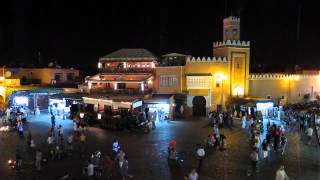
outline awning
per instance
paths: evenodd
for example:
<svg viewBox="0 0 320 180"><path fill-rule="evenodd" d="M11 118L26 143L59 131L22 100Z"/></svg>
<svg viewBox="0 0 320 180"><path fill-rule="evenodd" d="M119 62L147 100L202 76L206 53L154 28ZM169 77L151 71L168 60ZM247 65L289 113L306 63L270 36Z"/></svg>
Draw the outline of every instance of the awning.
<svg viewBox="0 0 320 180"><path fill-rule="evenodd" d="M130 109L131 107L135 108L141 106L142 106L142 100L140 99L127 98L116 96L114 97L116 98L109 97L111 98L101 97L83 97L83 102L87 104L99 105L106 106L111 106L116 109L119 108L125 108Z"/></svg>
<svg viewBox="0 0 320 180"><path fill-rule="evenodd" d="M144 103L147 104L170 104L170 97L171 99L172 95L160 95L158 96L154 96L150 99L148 99L144 100Z"/></svg>
<svg viewBox="0 0 320 180"><path fill-rule="evenodd" d="M91 98L87 97L83 97L83 102L87 104L99 105L97 104L104 106L104 105L108 106L112 106L113 103L112 100L104 99Z"/></svg>

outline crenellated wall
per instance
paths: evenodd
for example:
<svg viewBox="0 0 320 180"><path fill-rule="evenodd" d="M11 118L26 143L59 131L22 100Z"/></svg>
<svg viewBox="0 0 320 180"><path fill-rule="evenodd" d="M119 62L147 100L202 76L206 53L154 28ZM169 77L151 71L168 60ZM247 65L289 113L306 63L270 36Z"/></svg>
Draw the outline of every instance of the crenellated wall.
<svg viewBox="0 0 320 180"><path fill-rule="evenodd" d="M198 62L215 62L219 63L223 62L225 63L227 62L227 58L225 57L187 57L187 63Z"/></svg>
<svg viewBox="0 0 320 180"><path fill-rule="evenodd" d="M231 46L240 47L250 47L250 41L246 41L234 40L225 40L227 41L217 42L213 42L213 47L216 47L214 48L219 47Z"/></svg>
<svg viewBox="0 0 320 180"><path fill-rule="evenodd" d="M269 97L274 100L278 104L295 103L300 102L304 100L304 95L309 94L311 99L316 97L316 95L320 93L320 75L310 74L296 74L274 73L264 73L262 74L250 74L249 87L249 96L265 98Z"/></svg>

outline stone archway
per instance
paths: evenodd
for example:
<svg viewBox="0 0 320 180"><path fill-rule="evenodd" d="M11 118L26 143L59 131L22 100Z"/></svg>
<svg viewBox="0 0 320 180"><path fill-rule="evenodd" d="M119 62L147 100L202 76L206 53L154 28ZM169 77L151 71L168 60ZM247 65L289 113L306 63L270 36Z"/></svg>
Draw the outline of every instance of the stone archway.
<svg viewBox="0 0 320 180"><path fill-rule="evenodd" d="M195 96L192 101L193 107L193 111L192 111L193 116L206 116L206 99L202 96Z"/></svg>

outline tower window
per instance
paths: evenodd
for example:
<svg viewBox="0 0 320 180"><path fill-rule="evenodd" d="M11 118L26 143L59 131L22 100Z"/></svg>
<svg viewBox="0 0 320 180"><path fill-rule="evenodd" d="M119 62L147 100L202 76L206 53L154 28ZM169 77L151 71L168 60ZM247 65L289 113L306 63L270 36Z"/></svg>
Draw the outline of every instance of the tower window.
<svg viewBox="0 0 320 180"><path fill-rule="evenodd" d="M237 33L237 29L233 29L232 32L235 36Z"/></svg>

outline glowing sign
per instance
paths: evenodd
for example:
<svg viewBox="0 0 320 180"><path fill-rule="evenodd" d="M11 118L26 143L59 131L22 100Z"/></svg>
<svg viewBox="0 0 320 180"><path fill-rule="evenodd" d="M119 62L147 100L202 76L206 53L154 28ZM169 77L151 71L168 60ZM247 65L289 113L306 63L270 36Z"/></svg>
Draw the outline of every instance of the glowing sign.
<svg viewBox="0 0 320 180"><path fill-rule="evenodd" d="M134 102L132 105L132 108L136 108L142 106L142 101L136 101L138 102Z"/></svg>
<svg viewBox="0 0 320 180"><path fill-rule="evenodd" d="M99 69L102 68L102 63L100 62L99 61L98 66Z"/></svg>
<svg viewBox="0 0 320 180"><path fill-rule="evenodd" d="M14 103L18 105L23 105L28 106L28 97L22 96L18 96L14 97Z"/></svg>

